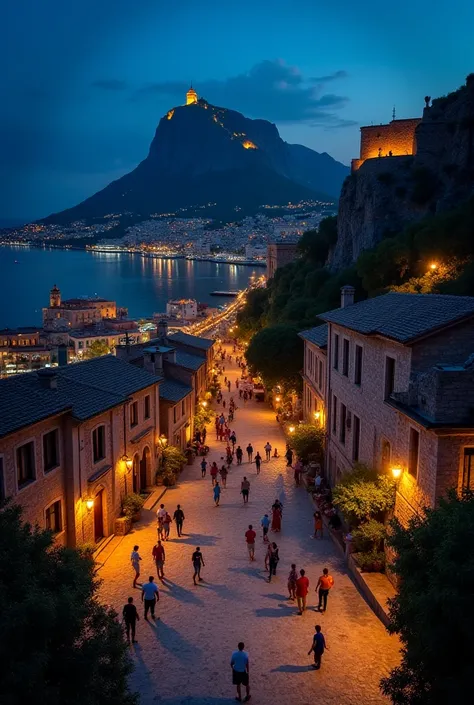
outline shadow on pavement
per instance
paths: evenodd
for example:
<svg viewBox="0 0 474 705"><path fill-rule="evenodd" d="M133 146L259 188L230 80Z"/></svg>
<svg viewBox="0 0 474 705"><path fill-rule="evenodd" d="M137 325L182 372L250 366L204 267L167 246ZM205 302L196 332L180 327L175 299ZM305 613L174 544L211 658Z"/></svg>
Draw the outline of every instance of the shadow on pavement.
<svg viewBox="0 0 474 705"><path fill-rule="evenodd" d="M179 697L165 698L159 700L160 705L229 705L236 702L234 697L226 698L207 696L192 696L188 697L184 696L183 697L177 696Z"/></svg>
<svg viewBox="0 0 474 705"><path fill-rule="evenodd" d="M275 608L256 608L255 613L256 617L272 618L289 617L294 616L298 613L294 605L280 604L279 609Z"/></svg>
<svg viewBox="0 0 474 705"><path fill-rule="evenodd" d="M222 537L199 534L187 534L185 538L171 538L167 541L170 543L175 543L189 545L197 547L198 546L202 547L205 546L213 546Z"/></svg>
<svg viewBox="0 0 474 705"><path fill-rule="evenodd" d="M202 604L202 600L195 596L193 592L184 588L173 581L169 579L165 576L163 584L164 587L168 587L168 590L162 590L162 594L172 597L182 602L194 604ZM190 577L192 574L192 568L190 571Z"/></svg>
<svg viewBox="0 0 474 705"><path fill-rule="evenodd" d="M229 572L240 573L247 575L251 577L255 577L261 579L265 579L267 575L263 574L262 576L262 569L255 567L247 566L249 567L229 567L228 570Z"/></svg>
<svg viewBox="0 0 474 705"><path fill-rule="evenodd" d="M312 665L295 665L290 664L286 665L282 665L272 670L271 672L277 672L296 673L313 671L314 669Z"/></svg>
<svg viewBox="0 0 474 705"><path fill-rule="evenodd" d="M270 598L270 599L279 600L283 600L287 599L287 596L285 595L280 594L276 593L271 593L267 594L261 594L261 597Z"/></svg>
<svg viewBox="0 0 474 705"><path fill-rule="evenodd" d="M224 584L216 584L206 583L205 581L200 583L196 586L212 590L217 593L216 594L225 599L230 599L234 600L238 597L237 593Z"/></svg>
<svg viewBox="0 0 474 705"><path fill-rule="evenodd" d="M149 625L155 629L156 637L162 646L173 654L177 658L181 661L188 663L195 662L196 658L201 658L202 652L199 648L184 639L178 631L174 629L161 619Z"/></svg>

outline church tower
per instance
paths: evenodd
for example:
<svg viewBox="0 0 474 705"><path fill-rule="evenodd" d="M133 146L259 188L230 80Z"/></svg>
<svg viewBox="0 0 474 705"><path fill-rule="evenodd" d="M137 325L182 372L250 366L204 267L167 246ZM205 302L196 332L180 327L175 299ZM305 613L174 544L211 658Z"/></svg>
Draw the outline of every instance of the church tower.
<svg viewBox="0 0 474 705"><path fill-rule="evenodd" d="M191 86L187 93L186 94L186 105L194 104L198 102L198 96L196 92L191 85Z"/></svg>
<svg viewBox="0 0 474 705"><path fill-rule="evenodd" d="M56 285L56 283L50 291L50 307L57 308L55 307L60 307L61 303L61 295L60 291Z"/></svg>

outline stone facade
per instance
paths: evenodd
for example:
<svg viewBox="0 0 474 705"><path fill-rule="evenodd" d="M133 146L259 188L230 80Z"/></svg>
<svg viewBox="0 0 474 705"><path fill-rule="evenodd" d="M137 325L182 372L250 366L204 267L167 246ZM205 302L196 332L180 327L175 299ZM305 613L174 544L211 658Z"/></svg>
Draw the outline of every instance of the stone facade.
<svg viewBox="0 0 474 705"><path fill-rule="evenodd" d="M415 131L422 118L413 118L411 119L403 119L393 120L387 124L364 126L360 128L361 132L360 155L359 159L352 160L352 171L357 170L366 160L376 158L392 157L412 155L416 153L416 144Z"/></svg>
<svg viewBox="0 0 474 705"><path fill-rule="evenodd" d="M169 443L184 450L187 444L193 438L193 425L194 403L193 393L189 393L184 399L174 403L160 398L160 430L167 438Z"/></svg>
<svg viewBox="0 0 474 705"><path fill-rule="evenodd" d="M278 242L269 244L267 248L267 278L269 279L273 278L277 269L293 261L297 255L297 242Z"/></svg>
<svg viewBox="0 0 474 705"><path fill-rule="evenodd" d="M303 412L304 418L307 423L312 423L322 428L326 428L326 382L327 378L326 373L327 360L325 351L318 346L305 340L304 355L303 396Z"/></svg>

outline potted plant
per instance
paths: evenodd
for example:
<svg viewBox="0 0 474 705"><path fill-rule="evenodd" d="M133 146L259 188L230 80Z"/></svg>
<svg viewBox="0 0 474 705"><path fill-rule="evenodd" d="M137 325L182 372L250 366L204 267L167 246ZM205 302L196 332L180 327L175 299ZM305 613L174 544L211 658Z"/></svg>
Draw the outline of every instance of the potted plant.
<svg viewBox="0 0 474 705"><path fill-rule="evenodd" d="M122 503L122 510L124 515L132 520L133 523L139 520L141 515L141 510L144 503L144 499L139 494L135 493L130 493L123 498Z"/></svg>

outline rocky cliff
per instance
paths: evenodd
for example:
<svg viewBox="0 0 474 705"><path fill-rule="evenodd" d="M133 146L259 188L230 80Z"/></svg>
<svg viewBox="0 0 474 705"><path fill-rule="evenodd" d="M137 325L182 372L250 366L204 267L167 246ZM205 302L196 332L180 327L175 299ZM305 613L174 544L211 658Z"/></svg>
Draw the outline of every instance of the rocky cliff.
<svg viewBox="0 0 474 705"><path fill-rule="evenodd" d="M201 99L196 103L172 109L160 120L147 157L132 171L75 207L47 218L45 222L64 222L84 218L97 218L107 214L128 212L134 214L167 213L186 208L187 216L199 207L199 213L219 217L235 217L235 212L250 213L265 204L282 204L304 200L335 200L349 169L328 156L297 145L290 145L282 140L275 125L264 120L252 120L235 111L214 106Z"/></svg>
<svg viewBox="0 0 474 705"><path fill-rule="evenodd" d="M385 237L398 233L407 225L419 220L428 215L452 209L474 193L474 73L467 77L465 86L448 95L434 100L431 106L424 109L423 117L415 132L416 152L414 156L385 157L369 159L363 163L359 170L348 176L343 185L339 205L337 242L329 257L329 266L334 270L347 266L354 262L363 250L372 247Z"/></svg>

